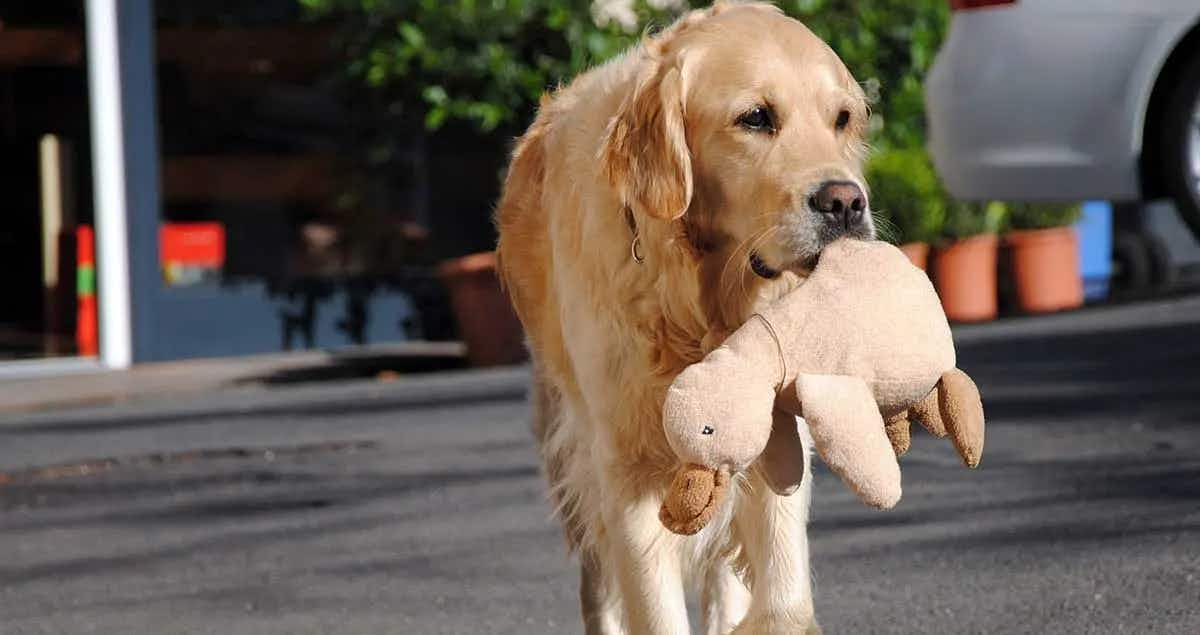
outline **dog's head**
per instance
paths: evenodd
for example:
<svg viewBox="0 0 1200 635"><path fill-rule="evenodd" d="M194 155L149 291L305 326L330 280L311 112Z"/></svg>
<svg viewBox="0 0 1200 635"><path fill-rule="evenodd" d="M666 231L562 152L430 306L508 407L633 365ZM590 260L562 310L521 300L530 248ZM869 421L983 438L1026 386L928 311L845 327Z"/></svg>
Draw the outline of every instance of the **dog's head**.
<svg viewBox="0 0 1200 635"><path fill-rule="evenodd" d="M638 217L682 222L689 240L707 260L721 263L719 276L727 283L742 276L775 277L783 270L809 269L825 246L841 236L872 237L875 233L861 170L868 113L863 91L833 51L803 25L766 4L720 4L710 11L694 13L644 45L650 60L611 125L602 157L607 173L622 199Z"/></svg>

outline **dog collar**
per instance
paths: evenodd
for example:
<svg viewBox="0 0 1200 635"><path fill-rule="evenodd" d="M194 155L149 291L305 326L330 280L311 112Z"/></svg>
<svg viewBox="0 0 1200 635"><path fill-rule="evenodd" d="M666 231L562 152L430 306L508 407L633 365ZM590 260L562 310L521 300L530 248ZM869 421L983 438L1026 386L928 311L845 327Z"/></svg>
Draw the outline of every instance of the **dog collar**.
<svg viewBox="0 0 1200 635"><path fill-rule="evenodd" d="M644 263L645 259L641 251L640 235L636 221L630 206L626 205L624 209L626 221L631 231L632 239L630 249L631 256L634 262L640 265Z"/></svg>

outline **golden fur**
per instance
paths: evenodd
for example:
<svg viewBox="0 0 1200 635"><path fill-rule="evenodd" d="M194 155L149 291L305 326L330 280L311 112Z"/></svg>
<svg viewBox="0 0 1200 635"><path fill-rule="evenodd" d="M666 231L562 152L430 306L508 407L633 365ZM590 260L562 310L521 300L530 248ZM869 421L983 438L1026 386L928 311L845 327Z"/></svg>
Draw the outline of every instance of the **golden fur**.
<svg viewBox="0 0 1200 635"><path fill-rule="evenodd" d="M579 76L568 86L544 98L535 121L517 143L496 215L502 278L528 334L535 370L535 429L551 489L570 545L581 552L581 600L587 632L688 633L683 587L691 580L700 587L707 632L794 632L815 631L805 534L810 482L790 498L773 495L754 470L742 476L722 514L695 538L670 535L658 522L657 509L677 462L664 437L660 413L666 387L685 366L699 360L761 304L793 288L831 237L805 203L822 181L861 180L862 133L868 116L862 92L835 54L809 31L768 4L719 3L711 9L694 11L620 58ZM778 114L778 131L768 135L737 125L738 115L765 102ZM784 274L770 282L754 274L748 263L751 252ZM626 210L635 223L643 264L630 257L633 235ZM850 114L845 129L834 126L843 110Z"/></svg>

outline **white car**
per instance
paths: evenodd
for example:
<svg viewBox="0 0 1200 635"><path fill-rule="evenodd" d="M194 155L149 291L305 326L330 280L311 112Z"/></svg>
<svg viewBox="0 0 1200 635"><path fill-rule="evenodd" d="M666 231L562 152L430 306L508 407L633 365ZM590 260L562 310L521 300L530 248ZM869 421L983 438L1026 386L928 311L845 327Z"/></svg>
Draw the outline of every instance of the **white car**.
<svg viewBox="0 0 1200 635"><path fill-rule="evenodd" d="M1184 220L1200 237L1200 0L950 0L954 12L948 36L925 82L930 151L949 192L962 199L1140 201L1172 197Z"/></svg>

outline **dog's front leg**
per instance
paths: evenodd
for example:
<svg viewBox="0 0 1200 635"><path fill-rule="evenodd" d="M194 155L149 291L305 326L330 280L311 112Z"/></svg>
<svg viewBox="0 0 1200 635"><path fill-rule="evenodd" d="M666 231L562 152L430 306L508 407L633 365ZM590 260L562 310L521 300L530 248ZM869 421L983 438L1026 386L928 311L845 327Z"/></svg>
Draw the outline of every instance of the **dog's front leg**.
<svg viewBox="0 0 1200 635"><path fill-rule="evenodd" d="M605 512L606 535L603 541L606 554L605 565L612 564L625 616L625 628L628 633L642 635L689 635L689 629L678 537L671 534L663 527L658 517L661 500L651 496L644 496L632 501L616 497Z"/></svg>
<svg viewBox="0 0 1200 635"><path fill-rule="evenodd" d="M748 580L752 596L749 611L734 633L766 635L820 632L814 614L806 528L812 485L810 461L806 461L806 468L800 488L789 496L779 496L768 486L760 469L751 469L747 491L738 501L733 522L736 539L741 542L748 565ZM812 447L809 439L805 447Z"/></svg>
<svg viewBox="0 0 1200 635"><path fill-rule="evenodd" d="M700 603L704 624L704 635L724 635L730 632L746 615L750 602L750 593L734 571L733 564L729 559L722 557L710 565L704 577Z"/></svg>

